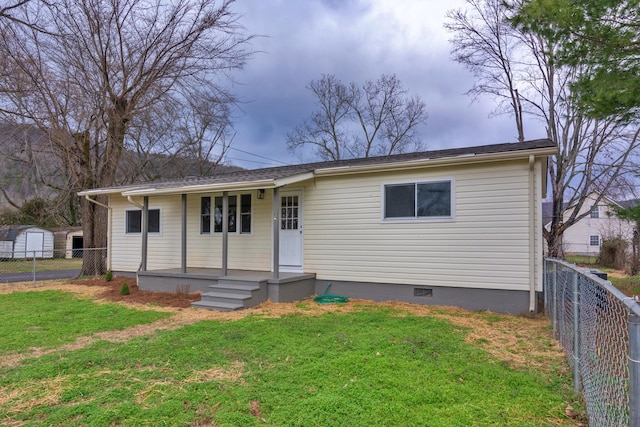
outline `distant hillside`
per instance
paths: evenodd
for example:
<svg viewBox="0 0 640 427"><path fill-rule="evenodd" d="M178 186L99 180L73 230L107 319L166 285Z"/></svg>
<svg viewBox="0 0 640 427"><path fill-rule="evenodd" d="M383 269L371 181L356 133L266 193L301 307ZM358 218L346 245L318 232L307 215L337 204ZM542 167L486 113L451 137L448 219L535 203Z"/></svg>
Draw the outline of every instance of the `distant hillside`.
<svg viewBox="0 0 640 427"><path fill-rule="evenodd" d="M48 199L56 197L58 190L51 189L51 184L59 188L67 188L68 179L65 175L66 167L53 151L46 133L39 129L28 125L0 124L0 211L13 208L9 201L21 206L25 201L38 197ZM117 184L175 179L190 176L205 176L242 169L236 166L221 164L216 165L207 161L200 162L195 159L182 158L161 154L146 154L125 150L120 163Z"/></svg>

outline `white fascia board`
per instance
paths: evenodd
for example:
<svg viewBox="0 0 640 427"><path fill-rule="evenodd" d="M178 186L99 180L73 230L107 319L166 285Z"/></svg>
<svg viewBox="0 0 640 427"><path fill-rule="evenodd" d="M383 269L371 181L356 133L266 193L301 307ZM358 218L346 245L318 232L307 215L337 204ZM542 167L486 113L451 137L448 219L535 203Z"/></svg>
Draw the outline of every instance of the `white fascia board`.
<svg viewBox="0 0 640 427"><path fill-rule="evenodd" d="M316 176L314 172L307 172L282 178L276 179L275 182L275 187L280 187L301 182L312 179Z"/></svg>
<svg viewBox="0 0 640 427"><path fill-rule="evenodd" d="M132 191L132 190L144 188L140 186L129 186L127 187L115 187L92 189L84 190L77 193L80 196L92 196L99 195L116 194L121 193L125 191Z"/></svg>
<svg viewBox="0 0 640 427"><path fill-rule="evenodd" d="M526 159L531 155L538 157L544 157L557 154L558 149L554 147L543 148L496 153L484 154L465 154L457 156L431 159L427 158L423 159L399 162L381 163L353 166L332 167L316 170L314 175L319 176L342 175L360 173L410 169L423 167L450 166L475 163L481 163L495 161L519 159Z"/></svg>
<svg viewBox="0 0 640 427"><path fill-rule="evenodd" d="M141 196L164 195L203 193L227 191L236 191L260 189L275 188L274 180L267 180L240 182L219 183L213 184L188 185L184 186L161 188L144 188L128 190L120 192L124 196Z"/></svg>

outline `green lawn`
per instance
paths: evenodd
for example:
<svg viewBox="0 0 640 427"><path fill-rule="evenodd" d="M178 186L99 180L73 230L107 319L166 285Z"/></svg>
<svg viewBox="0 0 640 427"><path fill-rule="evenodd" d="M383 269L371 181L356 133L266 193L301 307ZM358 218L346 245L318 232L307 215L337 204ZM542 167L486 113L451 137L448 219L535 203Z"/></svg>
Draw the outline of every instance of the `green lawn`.
<svg viewBox="0 0 640 427"><path fill-rule="evenodd" d="M617 288L626 295L629 296L640 295L640 275L631 276L623 274L610 268L601 266L597 262L597 257L591 257L571 256L566 258L567 262L586 267L592 268L596 268L608 273L608 280Z"/></svg>
<svg viewBox="0 0 640 427"><path fill-rule="evenodd" d="M36 271L66 270L79 269L82 267L82 258L52 258L50 259L36 259L35 262ZM8 273L31 272L34 268L34 260L32 259L27 260L17 259L5 259L0 261L0 273Z"/></svg>
<svg viewBox="0 0 640 427"><path fill-rule="evenodd" d="M291 314L277 319L256 315L233 321L205 320L173 330L161 330L124 342L99 341L74 351L60 351L23 360L17 367L0 367L0 418L11 425L98 426L110 425L239 426L265 425L276 426L537 426L580 425L564 415L567 405L579 406L571 392L571 379L560 355L541 369L515 368L464 340L471 331L439 318L417 316L385 307L371 306L355 312L315 315ZM34 345L51 346L109 327L116 330L132 323L149 321L149 312L130 313L131 309L70 299L57 292L0 295L3 325L14 323L8 333L17 337L19 328L35 328L39 333L16 345L15 351ZM486 323L508 322L510 317L487 313L468 314ZM517 340L538 340L550 345L547 337L516 336ZM41 315L48 308L51 313L45 322ZM33 308L31 316L23 306L27 302ZM0 351L11 351L6 341ZM89 324L83 331L77 323Z"/></svg>
<svg viewBox="0 0 640 427"><path fill-rule="evenodd" d="M74 342L77 338L98 332L112 330L119 330L139 324L152 322L168 316L168 313L135 310L114 304L96 304L90 301L77 299L71 294L60 291L41 291L39 292L17 292L0 296L0 323L2 327L0 337L0 359L3 354L23 352L34 347L46 349Z"/></svg>

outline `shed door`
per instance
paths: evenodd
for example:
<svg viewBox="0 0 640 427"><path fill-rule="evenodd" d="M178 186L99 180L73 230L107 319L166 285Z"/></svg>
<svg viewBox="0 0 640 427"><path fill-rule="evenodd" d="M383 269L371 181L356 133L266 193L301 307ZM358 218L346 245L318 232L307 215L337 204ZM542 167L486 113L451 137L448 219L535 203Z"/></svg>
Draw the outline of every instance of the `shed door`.
<svg viewBox="0 0 640 427"><path fill-rule="evenodd" d="M26 252L25 257L38 257L43 258L44 242L44 232L26 232L26 244L25 248Z"/></svg>
<svg viewBox="0 0 640 427"><path fill-rule="evenodd" d="M290 191L281 193L281 212L279 237L280 235L279 252L280 266L285 270L299 271L302 269L303 255L303 226L302 203L302 191Z"/></svg>

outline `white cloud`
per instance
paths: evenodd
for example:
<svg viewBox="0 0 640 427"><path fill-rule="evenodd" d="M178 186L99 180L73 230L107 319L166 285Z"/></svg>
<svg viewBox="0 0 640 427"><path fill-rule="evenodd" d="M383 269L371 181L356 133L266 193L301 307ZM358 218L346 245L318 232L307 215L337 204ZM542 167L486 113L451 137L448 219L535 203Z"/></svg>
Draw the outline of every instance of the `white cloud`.
<svg viewBox="0 0 640 427"><path fill-rule="evenodd" d="M512 141L515 134L510 117L488 118L493 102L487 98L470 105L471 99L463 94L472 86L472 75L450 59L448 40L451 36L442 28L447 10L464 6L464 0L437 1L413 0L321 0L310 1L280 0L241 0L234 5L243 15L241 22L250 34L265 35L254 40L252 48L258 52L235 78L242 84L234 88L247 103L241 106L244 112L235 122L237 131L235 143L239 149L291 163L297 160L286 151L285 135L306 118L314 110L314 100L307 86L311 80L320 78L323 73L334 74L343 81L363 82L387 74L395 73L411 94L417 94L425 100L429 117L423 135L429 149L445 148ZM234 152L231 157L259 161L265 160ZM246 167L259 167L263 164L233 161Z"/></svg>

